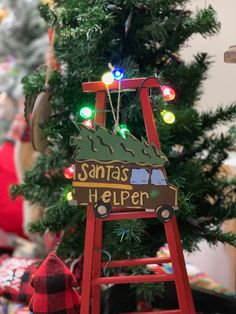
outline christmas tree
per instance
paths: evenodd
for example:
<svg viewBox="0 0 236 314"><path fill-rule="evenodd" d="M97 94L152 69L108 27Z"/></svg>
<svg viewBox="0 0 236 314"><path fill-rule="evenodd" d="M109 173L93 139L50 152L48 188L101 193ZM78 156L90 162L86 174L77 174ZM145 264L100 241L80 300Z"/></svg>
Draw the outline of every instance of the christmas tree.
<svg viewBox="0 0 236 314"><path fill-rule="evenodd" d="M43 232L47 230L54 232L65 230L57 251L62 257L75 256L83 252L86 211L85 207L70 206L66 196L71 190L71 182L66 179L63 174L65 168L70 166L75 147L71 145L71 138L80 136L78 125L84 121L79 113L82 107L88 103L92 109L95 102L94 95L83 94L81 83L88 81L98 81L106 70L108 63L124 70L126 78L157 76L163 85L168 84L174 87L177 97L173 102L168 103L157 93L150 94L163 152L168 158L167 172L169 181L179 189L179 209L177 217L184 249L192 251L198 248L198 242L205 238L211 245L220 242L236 245L236 235L222 232L221 225L225 220L236 217L235 188L235 181L230 181L226 178L222 169L222 164L235 145L235 131L232 127L227 134L216 135L213 130L220 124L236 119L236 105L232 104L225 108L219 107L215 112L199 113L195 105L201 94L201 83L206 77L212 59L203 51L196 55L191 63L187 63L179 57L179 51L192 35L197 34L207 37L217 34L220 26L213 8L208 6L194 14L184 7L189 1L177 0L160 0L136 1L122 0L106 1L84 0L76 1L68 0L42 1L39 7L42 17L46 20L48 27L53 27L55 31L54 51L61 70L53 70L49 83L52 112L50 120L41 127L49 145L45 153L41 154L33 170L26 173L24 184L14 189L13 194L21 194L33 203L39 203L45 210L43 217L30 228L34 231ZM157 220L137 220L114 222L107 224L104 236L104 249L109 252L113 258L124 258L138 256L153 256L161 245L165 243L163 225ZM145 136L145 130L139 100L134 93L123 93L121 101L120 121L127 124L132 135L138 138ZM46 68L42 68L24 79L24 88L28 99L33 100L44 89ZM172 111L176 118L173 124L165 123L161 114L163 110ZM108 128L113 129L114 125L112 113L108 112Z"/></svg>
<svg viewBox="0 0 236 314"><path fill-rule="evenodd" d="M43 62L45 54L45 50L48 44L48 40L46 32L46 28L43 20L40 16L37 10L37 0L32 0L30 1L26 0L20 1L5 0L1 1L0 10L0 82L1 102L0 129L1 137L4 137L4 133L8 130L9 126L15 115L20 110L18 109L20 99L23 95L23 93L21 81L23 77L37 68Z"/></svg>

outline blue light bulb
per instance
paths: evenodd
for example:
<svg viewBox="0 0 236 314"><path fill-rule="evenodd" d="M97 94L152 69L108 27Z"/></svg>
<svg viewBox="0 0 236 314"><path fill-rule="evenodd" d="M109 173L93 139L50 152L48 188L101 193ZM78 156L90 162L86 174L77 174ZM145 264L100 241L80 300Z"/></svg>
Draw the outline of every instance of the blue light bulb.
<svg viewBox="0 0 236 314"><path fill-rule="evenodd" d="M114 68L116 69L112 72L114 79L119 81L120 79L121 81L124 76L124 73L122 69L118 68Z"/></svg>

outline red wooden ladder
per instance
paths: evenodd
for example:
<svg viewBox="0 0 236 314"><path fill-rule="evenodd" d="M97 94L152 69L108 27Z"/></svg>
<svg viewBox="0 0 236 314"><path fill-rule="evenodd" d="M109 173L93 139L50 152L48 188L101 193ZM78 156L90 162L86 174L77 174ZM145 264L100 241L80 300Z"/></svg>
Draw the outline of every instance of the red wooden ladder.
<svg viewBox="0 0 236 314"><path fill-rule="evenodd" d="M147 218L152 218L157 219L157 213L142 211L136 211L127 209L126 211L117 209L112 211L109 216L104 219L100 219L95 216L92 205L88 205L87 212L84 258L82 283L81 314L100 314L101 284L118 284L133 283L154 282L175 281L179 305L180 309L150 312L142 312L148 314L152 314L156 313L163 314L194 314L195 312L190 288L186 271L178 228L175 215L170 221L164 223L166 238L169 247L170 257L164 258L145 258L129 260L112 260L106 267L111 268L152 264L172 263L173 270L173 274L157 274L128 276L118 276L102 277L102 270L105 264L102 260L102 240L103 222L106 221ZM136 79L123 79L120 84L116 81L108 87L110 91L118 91L118 89L132 91L136 90L139 92L148 141L160 149L159 137L156 128L148 91L149 88L160 88L157 78L140 78ZM106 103L107 91L104 82L89 82L83 83L83 92L96 92L96 110L97 112L95 120L98 124L105 125L106 119Z"/></svg>

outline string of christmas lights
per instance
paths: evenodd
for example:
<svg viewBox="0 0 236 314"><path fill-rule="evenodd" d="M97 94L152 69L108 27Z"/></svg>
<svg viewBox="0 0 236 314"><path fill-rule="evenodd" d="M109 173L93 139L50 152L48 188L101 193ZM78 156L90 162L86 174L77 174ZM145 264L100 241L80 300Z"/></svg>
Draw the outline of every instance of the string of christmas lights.
<svg viewBox="0 0 236 314"><path fill-rule="evenodd" d="M117 116L115 113L115 110L112 103L109 90L109 86L113 84L115 81L119 81L119 93L120 91L121 82L124 77L124 73L122 69L118 68L112 68L112 70L103 74L102 78L102 82L106 85L107 91L114 120L116 125L115 129L115 133L119 133L121 136L125 137L125 133L130 132L126 124L118 125L119 118L120 100L118 96ZM83 106L79 112L80 117L85 120L82 123L88 127L93 127L93 119L96 114L96 110L88 106ZM163 97L167 102L171 102L176 98L176 94L173 88L164 84L160 89ZM160 112L164 122L168 124L173 124L175 121L175 114L168 110L164 110Z"/></svg>
<svg viewBox="0 0 236 314"><path fill-rule="evenodd" d="M109 86L115 82L113 81L119 81L119 93L121 90L121 82L124 77L124 73L122 69L118 68L114 68L110 66L111 71L104 73L102 77L102 82L106 85L108 96L110 96ZM89 128L93 128L93 120L96 115L96 111L94 107L90 105L86 105L81 107L79 111L79 117L83 120L82 124ZM115 114L115 110L111 101L111 97L109 97L111 107L116 126L115 129L115 133L119 133L123 138L126 138L126 135L131 132L126 124L122 124L118 125L118 121L120 104L119 102L117 110L117 115ZM164 84L160 89L163 97L167 102L171 102L176 98L176 94L173 88ZM166 110L162 110L160 113L162 117L164 122L168 124L173 124L175 121L175 115L170 111ZM74 166L73 164L64 169L64 177L69 180L72 180L74 175ZM70 191L66 196L68 201L72 201L72 194ZM118 96L118 103L120 100Z"/></svg>

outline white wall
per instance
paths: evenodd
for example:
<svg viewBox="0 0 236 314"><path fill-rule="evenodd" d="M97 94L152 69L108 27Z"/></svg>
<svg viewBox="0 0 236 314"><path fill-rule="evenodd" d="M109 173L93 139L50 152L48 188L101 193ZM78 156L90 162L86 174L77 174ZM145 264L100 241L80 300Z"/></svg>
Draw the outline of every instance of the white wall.
<svg viewBox="0 0 236 314"><path fill-rule="evenodd" d="M215 62L208 73L209 77L204 83L203 88L203 94L201 102L199 104L199 108L206 110L215 108L217 105L222 103L226 105L236 99L236 64L230 64L224 63L224 53L230 45L236 45L236 0L213 0L209 1L203 0L192 0L191 10L194 11L198 8L204 8L205 4L211 4L217 12L219 21L221 22L221 30L218 35L205 39L202 37L197 35L188 42L188 47L184 48L182 52L182 56L185 60L190 61L194 53L201 52L207 52L212 55Z"/></svg>
<svg viewBox="0 0 236 314"><path fill-rule="evenodd" d="M204 110L214 109L220 104L226 105L236 100L236 64L228 64L224 63L224 52L232 45L236 45L236 0L192 0L191 4L189 7L193 12L198 8L204 8L205 5L211 4L217 12L221 25L221 29L220 34L209 39L205 39L197 35L189 41L187 46L183 49L182 54L183 59L190 62L194 53L201 52L207 52L214 57L214 64L209 71L208 78L203 85L203 93L202 98L198 105L199 109ZM220 244L216 248L212 249L203 241L200 245L201 251L190 255L186 255L186 259L194 264L214 279L225 285L229 289L235 289L235 261L232 260L232 255L235 255L236 249L233 249L233 253L228 251L226 247ZM230 163L236 165L236 157L232 156ZM225 128L220 129L225 131Z"/></svg>

